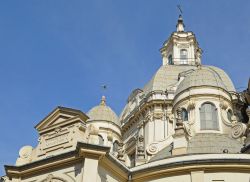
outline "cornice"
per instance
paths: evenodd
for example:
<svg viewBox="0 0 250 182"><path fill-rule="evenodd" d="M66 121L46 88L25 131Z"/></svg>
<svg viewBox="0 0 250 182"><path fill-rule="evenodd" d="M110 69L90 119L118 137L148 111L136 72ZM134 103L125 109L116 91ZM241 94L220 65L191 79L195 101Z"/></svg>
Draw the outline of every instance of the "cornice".
<svg viewBox="0 0 250 182"><path fill-rule="evenodd" d="M228 171L233 172L231 171L237 172L236 171L248 173L250 172L250 157L246 154L184 154L186 155L174 156L168 157L159 161L154 161L154 162L132 168L131 171L132 181L143 181L158 178L165 176L177 175L184 174L190 174L191 171L201 170L206 172L210 172L215 171L215 172L222 171Z"/></svg>
<svg viewBox="0 0 250 182"><path fill-rule="evenodd" d="M25 177L34 176L45 172L54 170L58 168L65 168L65 166L70 166L82 161L86 158L94 158L99 160L99 164L106 170L107 170L116 176L121 181L134 181L138 182L152 179L174 175L187 174L191 172L191 171L200 170L207 172L229 171L249 173L250 171L250 157L246 154L189 154L177 156L172 156L161 160L148 163L133 168L129 168L108 153L109 151L109 147L95 145L84 143L78 143L76 150L55 156L21 166L5 166L6 173L9 178L17 178L21 179Z"/></svg>
<svg viewBox="0 0 250 182"><path fill-rule="evenodd" d="M129 168L128 168L123 164L119 161L109 154L105 154L107 155L105 157L101 159L100 164L103 167L110 172L114 174L114 175L119 177L120 181L124 181L124 182L128 180L128 175L129 177L130 172Z"/></svg>
<svg viewBox="0 0 250 182"><path fill-rule="evenodd" d="M135 118L145 111L146 109L155 104L161 104L168 105L172 104L173 99L153 99L148 101L147 99L155 93L159 93L157 92L151 92L150 95L148 93L146 98L145 96L145 99L143 99L143 103L142 101L139 106L138 106L123 120L127 121L123 123L122 128L123 133L125 129L125 128L129 126L130 125L131 125L133 119ZM163 92L164 91L160 92L163 93Z"/></svg>
<svg viewBox="0 0 250 182"><path fill-rule="evenodd" d="M180 162L179 164L167 165L160 165L154 168L149 168L146 170L133 172L131 173L132 179L131 181L142 182L146 180L176 175L176 176L182 174L189 174L193 171L201 171L201 170L205 172L223 172L221 171L230 172L242 172L249 173L250 171L250 160L244 162L239 159L232 160L232 159L228 160L228 161L224 159L219 159L221 160L198 160L190 162L191 163L185 162Z"/></svg>
<svg viewBox="0 0 250 182"><path fill-rule="evenodd" d="M75 164L76 163L83 160L87 157L90 158L100 159L104 156L105 156L107 152L109 152L110 148L106 146L102 146L85 143L78 142L75 150L65 153L53 156L29 163L21 166L11 166L5 165L5 170L8 177L13 178L11 177L22 178L28 176L33 176L42 173L42 172L54 170L55 168L59 168Z"/></svg>

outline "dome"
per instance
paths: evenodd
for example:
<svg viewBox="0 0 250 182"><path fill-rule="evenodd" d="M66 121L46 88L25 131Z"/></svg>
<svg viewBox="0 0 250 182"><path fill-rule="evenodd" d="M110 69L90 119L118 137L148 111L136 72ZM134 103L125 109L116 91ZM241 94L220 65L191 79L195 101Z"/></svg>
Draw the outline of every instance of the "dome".
<svg viewBox="0 0 250 182"><path fill-rule="evenodd" d="M143 89L144 93L146 94L152 91L166 91L167 88L177 83L178 81L178 77L180 73L190 70L197 70L197 66L185 65L162 65L157 71L150 81L147 83ZM234 85L229 77L222 69L213 66L209 66L204 65L202 68L212 72L213 75L216 75L223 84L227 91L235 91Z"/></svg>
<svg viewBox="0 0 250 182"><path fill-rule="evenodd" d="M233 91L235 90L233 85L230 79L226 74L225 72L215 67L206 67L202 66L201 68L198 68L192 72L187 74L183 81L180 83L176 91L176 95L177 94L191 87L204 86L208 86L220 88L229 91Z"/></svg>
<svg viewBox="0 0 250 182"><path fill-rule="evenodd" d="M120 124L118 120L118 116L116 114L110 107L106 105L106 100L104 96L103 95L100 105L94 107L89 111L87 115L88 115L90 119L87 121L106 121L111 122L119 126L120 126Z"/></svg>
<svg viewBox="0 0 250 182"><path fill-rule="evenodd" d="M185 65L164 65L160 67L150 81L147 83L143 89L144 93L146 93L146 94L152 91L166 91L167 88L172 85L178 82L178 75L182 72L192 69L196 69L196 67L195 66Z"/></svg>

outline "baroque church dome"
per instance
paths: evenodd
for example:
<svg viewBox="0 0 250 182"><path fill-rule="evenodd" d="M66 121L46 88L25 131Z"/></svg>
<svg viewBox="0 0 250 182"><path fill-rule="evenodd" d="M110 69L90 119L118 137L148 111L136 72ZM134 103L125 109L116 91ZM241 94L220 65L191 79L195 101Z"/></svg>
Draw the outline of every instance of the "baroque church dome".
<svg viewBox="0 0 250 182"><path fill-rule="evenodd" d="M106 121L111 122L119 126L120 126L120 122L118 121L118 117L114 111L108 106L106 105L106 101L105 96L103 96L101 101L100 105L94 107L89 111L87 115L88 115L90 119L87 121Z"/></svg>
<svg viewBox="0 0 250 182"><path fill-rule="evenodd" d="M178 88L177 93L181 90L185 89L191 85L188 82L192 81L194 85L191 86L199 86L196 84L202 84L200 85L207 84L213 86L217 86L224 89L228 91L235 91L234 85L229 77L222 69L212 66L202 66L202 71L197 71L196 73L197 68L196 66L186 65L162 65L157 71L152 78L145 86L143 89L144 93L148 93L152 91L166 91L169 87L173 86L178 82L179 74L180 74L189 70L193 70L194 72L189 75L183 80ZM197 75L201 73L201 77ZM209 82L206 81L209 80Z"/></svg>
<svg viewBox="0 0 250 182"><path fill-rule="evenodd" d="M233 85L230 79L224 71L218 72L214 69L210 67L203 67L203 66L200 68L198 68L190 73L187 73L187 74L184 79L179 85L176 91L176 95L177 94L189 88L193 87L206 86L215 87L223 89L227 91L233 91L235 90Z"/></svg>
<svg viewBox="0 0 250 182"><path fill-rule="evenodd" d="M197 67L188 65L183 66L175 65L162 65L157 71L152 78L145 86L143 89L144 93L148 93L152 91L166 91L167 88L172 85L178 82L178 75L182 72L192 69L194 69Z"/></svg>

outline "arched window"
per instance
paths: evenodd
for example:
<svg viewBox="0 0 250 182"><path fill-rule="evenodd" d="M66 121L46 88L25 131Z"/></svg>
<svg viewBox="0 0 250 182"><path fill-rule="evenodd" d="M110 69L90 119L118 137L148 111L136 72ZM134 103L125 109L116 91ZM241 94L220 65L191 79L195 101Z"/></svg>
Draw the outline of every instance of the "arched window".
<svg viewBox="0 0 250 182"><path fill-rule="evenodd" d="M103 140L102 136L98 135L99 145L103 145L104 143L104 138Z"/></svg>
<svg viewBox="0 0 250 182"><path fill-rule="evenodd" d="M187 58L188 60L188 53L186 49L181 49L180 52L180 56L181 64L187 64L188 62Z"/></svg>
<svg viewBox="0 0 250 182"><path fill-rule="evenodd" d="M168 63L169 65L173 65L173 61L171 53L168 57Z"/></svg>
<svg viewBox="0 0 250 182"><path fill-rule="evenodd" d="M118 152L118 141L116 140L113 144L113 152Z"/></svg>
<svg viewBox="0 0 250 182"><path fill-rule="evenodd" d="M218 118L217 109L214 104L208 103L203 103L200 109L201 130L218 130Z"/></svg>
<svg viewBox="0 0 250 182"><path fill-rule="evenodd" d="M184 121L188 121L188 111L184 108L182 108L182 120Z"/></svg>
<svg viewBox="0 0 250 182"><path fill-rule="evenodd" d="M227 113L227 117L230 122L232 122L232 119L233 113L231 109L228 109Z"/></svg>

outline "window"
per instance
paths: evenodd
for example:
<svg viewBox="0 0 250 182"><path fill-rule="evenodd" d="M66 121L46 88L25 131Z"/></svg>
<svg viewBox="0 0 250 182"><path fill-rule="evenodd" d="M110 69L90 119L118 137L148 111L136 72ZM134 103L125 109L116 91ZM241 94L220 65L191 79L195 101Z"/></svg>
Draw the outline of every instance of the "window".
<svg viewBox="0 0 250 182"><path fill-rule="evenodd" d="M188 60L188 53L186 49L181 49L180 52L180 58L181 64L187 64L188 62L187 58Z"/></svg>
<svg viewBox="0 0 250 182"><path fill-rule="evenodd" d="M227 117L230 122L232 122L232 119L233 113L231 109L228 109L227 113Z"/></svg>
<svg viewBox="0 0 250 182"><path fill-rule="evenodd" d="M184 121L188 121L188 113L186 109L184 108L182 108L182 120Z"/></svg>
<svg viewBox="0 0 250 182"><path fill-rule="evenodd" d="M201 131L202 130L218 130L218 120L217 109L213 104L209 103L203 103L200 109Z"/></svg>
<svg viewBox="0 0 250 182"><path fill-rule="evenodd" d="M168 58L168 63L169 65L173 65L173 62L172 55L169 55Z"/></svg>
<svg viewBox="0 0 250 182"><path fill-rule="evenodd" d="M113 144L113 152L118 152L118 141L116 140Z"/></svg>
<svg viewBox="0 0 250 182"><path fill-rule="evenodd" d="M102 136L98 135L99 145L103 145L104 143L104 138L103 140Z"/></svg>

